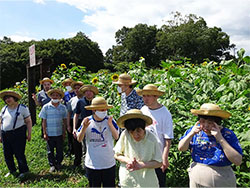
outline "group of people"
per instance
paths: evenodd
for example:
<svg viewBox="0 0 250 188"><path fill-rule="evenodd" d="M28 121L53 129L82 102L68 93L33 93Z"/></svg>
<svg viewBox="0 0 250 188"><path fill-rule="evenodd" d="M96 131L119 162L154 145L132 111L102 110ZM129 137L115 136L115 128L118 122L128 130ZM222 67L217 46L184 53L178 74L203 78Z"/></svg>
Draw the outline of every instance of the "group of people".
<svg viewBox="0 0 250 188"><path fill-rule="evenodd" d="M116 160L120 162L119 173L119 187L166 187L166 174L169 163L168 157L171 141L174 137L172 116L166 107L158 102L158 98L164 95L164 91L159 90L155 84L147 84L141 89L135 90L135 81L127 74L121 74L113 84L117 84L117 89L121 96L121 104L120 117L115 121L112 115L107 112L113 107L102 96L95 96L100 93L95 86L87 85L80 81L74 81L70 78L61 82L67 91L63 92L60 88L51 88L53 81L47 77L40 81L44 89L37 94L33 94L33 98L36 104L42 106L39 116L42 120L42 137L47 141L47 149L50 172L60 170L63 159L63 143L67 131L69 155L74 154L74 166L79 167L83 161L87 177L89 181L89 187L115 187L116 169ZM192 109L191 113L197 116L198 120L180 139L178 150L183 151L190 149L193 161L188 170L190 182L190 187L206 186L211 187L236 187L236 179L230 164L240 165L242 161L242 150L235 134L229 129L222 127L222 120L230 117L230 113L221 109L217 104L205 103L198 109ZM2 91L0 96L6 104L1 111L0 117L1 123L1 135L0 140L3 144L4 156L10 174L16 173L13 154L18 162L20 177L29 171L25 155L26 137L29 142L31 138L32 124L28 108L18 103L21 96L13 91ZM56 148L56 156L54 153Z"/></svg>

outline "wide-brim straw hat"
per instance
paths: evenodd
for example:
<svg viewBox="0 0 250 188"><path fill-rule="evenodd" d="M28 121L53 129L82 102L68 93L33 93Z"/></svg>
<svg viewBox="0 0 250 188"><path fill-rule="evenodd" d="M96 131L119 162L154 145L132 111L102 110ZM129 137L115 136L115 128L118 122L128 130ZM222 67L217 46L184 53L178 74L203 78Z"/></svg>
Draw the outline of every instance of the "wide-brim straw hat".
<svg viewBox="0 0 250 188"><path fill-rule="evenodd" d="M47 93L50 98L51 98L52 93L57 93L62 96L61 97L62 99L64 96L64 92L60 89L50 89Z"/></svg>
<svg viewBox="0 0 250 188"><path fill-rule="evenodd" d="M50 82L52 84L55 82L47 77L46 77L39 81L41 85L42 84L45 82Z"/></svg>
<svg viewBox="0 0 250 188"><path fill-rule="evenodd" d="M112 105L108 105L106 100L102 97L96 97L92 100L91 105L87 106L84 107L88 110L96 110L109 109L114 107Z"/></svg>
<svg viewBox="0 0 250 188"><path fill-rule="evenodd" d="M70 83L70 85L73 81L73 79L72 78L69 78L65 79L62 83L62 84L65 88L66 83Z"/></svg>
<svg viewBox="0 0 250 188"><path fill-rule="evenodd" d="M99 91L95 86L89 85L83 85L80 89L79 88L80 92L84 93L85 91L89 90L92 91L96 96L99 92Z"/></svg>
<svg viewBox="0 0 250 188"><path fill-rule="evenodd" d="M205 104L201 105L200 109L191 109L191 113L195 115L213 116L220 117L223 119L226 119L230 117L231 115L230 113L226 111L221 109L218 105L210 103L203 103Z"/></svg>
<svg viewBox="0 0 250 188"><path fill-rule="evenodd" d="M138 118L144 120L146 122L146 126L148 126L152 124L152 120L151 117L148 116L143 114L141 110L137 109L132 109L128 111L123 116L119 117L118 121L117 119L117 124L120 128L124 128L125 126L124 127L124 122L129 119L133 119Z"/></svg>
<svg viewBox="0 0 250 188"><path fill-rule="evenodd" d="M15 97L19 100L23 97L17 93L17 92L9 90L4 91L0 92L0 98L2 98L3 100L4 96L11 96Z"/></svg>
<svg viewBox="0 0 250 188"><path fill-rule="evenodd" d="M122 74L118 77L118 81L112 82L115 84L119 84L117 85L122 84L129 85L133 85L137 83L135 80L132 80L131 76L125 73L123 74Z"/></svg>
<svg viewBox="0 0 250 188"><path fill-rule="evenodd" d="M142 88L144 89L140 89L136 90L137 94L141 96L144 95L153 95L160 96L164 95L165 92L158 90L157 86L153 84L147 84L147 85Z"/></svg>
<svg viewBox="0 0 250 188"><path fill-rule="evenodd" d="M75 86L77 85L81 86L80 87L84 85L83 82L79 81L73 81L71 84L71 88L74 89L75 89Z"/></svg>

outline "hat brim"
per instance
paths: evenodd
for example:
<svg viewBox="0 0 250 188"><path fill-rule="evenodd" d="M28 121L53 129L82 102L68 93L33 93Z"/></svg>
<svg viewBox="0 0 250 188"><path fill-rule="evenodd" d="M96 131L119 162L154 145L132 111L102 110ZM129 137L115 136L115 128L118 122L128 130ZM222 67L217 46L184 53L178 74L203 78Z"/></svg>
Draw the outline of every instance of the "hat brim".
<svg viewBox="0 0 250 188"><path fill-rule="evenodd" d="M117 125L121 128L125 128L124 123L126 120L130 119L134 119L138 118L144 120L146 122L146 126L147 126L151 125L153 121L152 120L149 116L143 114L133 113L128 113L130 114L126 114L120 117L117 121Z"/></svg>
<svg viewBox="0 0 250 188"><path fill-rule="evenodd" d="M39 81L41 85L42 84L45 82L50 82L52 85L54 82L54 81L50 79L48 79Z"/></svg>
<svg viewBox="0 0 250 188"><path fill-rule="evenodd" d="M19 100L23 97L17 93L13 91L4 91L0 93L0 98L2 98L3 100L4 96L11 96L15 97Z"/></svg>
<svg viewBox="0 0 250 188"><path fill-rule="evenodd" d="M157 90L147 90L140 89L136 90L136 91L139 96L148 95L153 95L160 96L164 95L165 92Z"/></svg>
<svg viewBox="0 0 250 188"><path fill-rule="evenodd" d="M114 107L111 105L88 105L90 106L85 106L85 109L90 110L95 110L110 109Z"/></svg>
<svg viewBox="0 0 250 188"><path fill-rule="evenodd" d="M56 89L50 89L47 94L49 94L47 95L51 98L52 93L58 93L61 97L62 99L64 96L64 92L62 90Z"/></svg>
<svg viewBox="0 0 250 188"><path fill-rule="evenodd" d="M228 112L223 110L209 110L191 109L191 113L195 115L199 115L212 116L221 117L223 119L227 119L232 115Z"/></svg>
<svg viewBox="0 0 250 188"><path fill-rule="evenodd" d="M81 86L80 87L84 85L83 82L79 81L75 81L77 82L72 82L71 84L71 88L74 89L75 89L76 84L77 85Z"/></svg>
<svg viewBox="0 0 250 188"><path fill-rule="evenodd" d="M80 89L80 92L84 93L85 92L88 90L92 91L96 96L99 92L99 90L95 87L93 86L89 87L91 86L87 86L83 85Z"/></svg>
<svg viewBox="0 0 250 188"><path fill-rule="evenodd" d="M113 82L113 84L122 85L122 84L133 85L137 83L137 81L133 80L130 82L122 82L118 80L119 81Z"/></svg>

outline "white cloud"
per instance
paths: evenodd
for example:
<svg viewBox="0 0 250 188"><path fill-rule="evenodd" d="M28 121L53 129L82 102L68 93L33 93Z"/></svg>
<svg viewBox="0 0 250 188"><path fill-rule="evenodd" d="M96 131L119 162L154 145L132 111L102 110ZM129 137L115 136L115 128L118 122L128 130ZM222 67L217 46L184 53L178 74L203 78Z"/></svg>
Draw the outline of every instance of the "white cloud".
<svg viewBox="0 0 250 188"><path fill-rule="evenodd" d="M20 35L16 34L17 35L10 35L6 37L11 38L12 41L16 42L29 41L33 40L37 40L37 39L32 37ZM2 40L3 38L3 36L0 37Z"/></svg>
<svg viewBox="0 0 250 188"><path fill-rule="evenodd" d="M46 0L33 0L33 2L40 4L46 4L45 1Z"/></svg>

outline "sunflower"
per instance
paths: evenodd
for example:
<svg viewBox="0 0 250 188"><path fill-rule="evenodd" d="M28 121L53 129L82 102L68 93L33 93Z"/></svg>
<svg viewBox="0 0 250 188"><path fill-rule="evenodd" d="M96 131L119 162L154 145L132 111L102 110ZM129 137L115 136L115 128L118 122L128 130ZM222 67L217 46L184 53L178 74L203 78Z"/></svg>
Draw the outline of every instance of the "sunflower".
<svg viewBox="0 0 250 188"><path fill-rule="evenodd" d="M118 80L119 75L115 73L115 75L114 73L111 77L111 79L114 81Z"/></svg>
<svg viewBox="0 0 250 188"><path fill-rule="evenodd" d="M65 69L67 68L65 64L61 64L61 66L64 70Z"/></svg>
<svg viewBox="0 0 250 188"><path fill-rule="evenodd" d="M95 84L98 82L98 78L96 77L95 76L92 80L92 83Z"/></svg>
<svg viewBox="0 0 250 188"><path fill-rule="evenodd" d="M206 61L202 63L202 66L206 66L207 65L207 61Z"/></svg>
<svg viewBox="0 0 250 188"><path fill-rule="evenodd" d="M215 68L217 69L215 70L220 71L222 68L222 66L220 66Z"/></svg>

